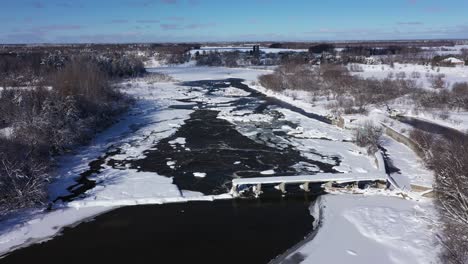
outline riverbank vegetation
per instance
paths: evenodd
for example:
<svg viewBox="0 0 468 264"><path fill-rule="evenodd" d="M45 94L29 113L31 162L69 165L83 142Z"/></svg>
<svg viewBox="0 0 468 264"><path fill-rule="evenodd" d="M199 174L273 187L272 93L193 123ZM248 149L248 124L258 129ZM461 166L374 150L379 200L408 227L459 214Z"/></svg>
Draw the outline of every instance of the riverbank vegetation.
<svg viewBox="0 0 468 264"><path fill-rule="evenodd" d="M77 146L87 142L98 132L115 122L116 116L125 111L132 100L119 92L111 83L119 78L141 75L145 71L141 61L133 57L123 57L119 59L108 59L86 56L74 56L69 58L59 67L47 68L30 72L28 68L24 69L14 67L2 72L3 76L9 76L11 80L15 80L14 76L20 76L25 73L31 73L30 80L35 80L33 85L24 86L16 86L11 82L0 89L0 215L16 209L44 204L47 200L46 187L53 169L54 157L73 150ZM32 84L29 82L20 82L21 85Z"/></svg>
<svg viewBox="0 0 468 264"><path fill-rule="evenodd" d="M435 178L434 189L440 216L440 220L443 224L443 234L440 238L444 247L441 259L444 263L462 264L468 262L468 239L467 235L468 225L468 138L465 136L454 136L450 138L446 137L438 136L418 130L411 131L411 138L421 146L425 154L425 164L435 172Z"/></svg>
<svg viewBox="0 0 468 264"><path fill-rule="evenodd" d="M271 74L261 76L259 79L261 85L266 88L278 92L288 90L298 90L311 92L311 101L317 101L320 96L329 101L328 107L337 114L342 113L348 114L359 113L365 113L367 105L383 103L407 94L412 90L419 89L415 81L403 79L398 79L394 80L390 79L381 80L375 79L366 79L351 75L347 68L341 65L328 64L315 67L307 65L288 64L279 67Z"/></svg>
<svg viewBox="0 0 468 264"><path fill-rule="evenodd" d="M317 101L320 96L329 102L328 107L336 114L342 114L365 113L370 105L385 104L392 100L406 96L413 100L416 107L427 109L435 109L468 110L468 83L457 83L453 85L453 89L447 89L431 90L423 89L419 83L413 79L409 79L404 76L396 76L396 78L386 78L382 79L370 78L363 78L357 75L351 74L347 67L337 64L325 64L318 66L313 66L305 64L297 64L293 63L280 66L271 74L264 75L259 78L259 81L262 86L273 91L279 92L289 90L298 90L310 92L312 97L310 101Z"/></svg>

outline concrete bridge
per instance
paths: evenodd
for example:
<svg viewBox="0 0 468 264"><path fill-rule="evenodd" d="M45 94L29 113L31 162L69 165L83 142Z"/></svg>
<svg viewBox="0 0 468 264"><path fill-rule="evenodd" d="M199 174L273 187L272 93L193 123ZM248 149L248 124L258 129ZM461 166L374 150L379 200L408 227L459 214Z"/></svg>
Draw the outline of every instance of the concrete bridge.
<svg viewBox="0 0 468 264"><path fill-rule="evenodd" d="M380 172L372 173L343 173L339 174L321 173L311 175L289 176L263 177L252 178L232 179L232 185L231 194L236 197L240 195L240 189L245 186L252 187L256 196L260 195L262 192L262 185L269 184L277 184L276 188L280 190L281 192L286 193L286 185L291 184L300 184L301 188L306 192L310 191L309 185L318 183L321 184L326 184L330 185L334 183L339 184L366 182L387 182L387 174Z"/></svg>

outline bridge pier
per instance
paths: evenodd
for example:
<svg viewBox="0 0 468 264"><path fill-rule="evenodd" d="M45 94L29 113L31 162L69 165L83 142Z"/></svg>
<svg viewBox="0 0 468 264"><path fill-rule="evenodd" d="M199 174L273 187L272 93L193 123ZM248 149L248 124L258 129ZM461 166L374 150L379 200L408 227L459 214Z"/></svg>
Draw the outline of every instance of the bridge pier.
<svg viewBox="0 0 468 264"><path fill-rule="evenodd" d="M234 184L233 184L231 188L230 194L235 197L238 197L239 195L238 190L238 186Z"/></svg>
<svg viewBox="0 0 468 264"><path fill-rule="evenodd" d="M284 194L286 193L286 183L284 182L282 183L281 183L275 187L275 188L279 190Z"/></svg>
<svg viewBox="0 0 468 264"><path fill-rule="evenodd" d="M329 181L324 184L323 185L324 188L332 188L333 184L333 182Z"/></svg>
<svg viewBox="0 0 468 264"><path fill-rule="evenodd" d="M254 178L242 178L244 179L237 178L232 180L231 196L238 197L245 191L253 191L254 196L258 197L263 193L262 188L262 184L272 185L284 194L286 193L286 185L299 185L302 190L306 193L309 193L319 185L323 188L327 189L344 188L351 188L360 182L372 182L373 184L382 185L387 181L387 175L382 172L380 173L345 173L341 174L319 173L311 175L287 176L262 177Z"/></svg>
<svg viewBox="0 0 468 264"><path fill-rule="evenodd" d="M259 183L254 187L254 193L256 197L259 197L262 192L262 185L263 184Z"/></svg>

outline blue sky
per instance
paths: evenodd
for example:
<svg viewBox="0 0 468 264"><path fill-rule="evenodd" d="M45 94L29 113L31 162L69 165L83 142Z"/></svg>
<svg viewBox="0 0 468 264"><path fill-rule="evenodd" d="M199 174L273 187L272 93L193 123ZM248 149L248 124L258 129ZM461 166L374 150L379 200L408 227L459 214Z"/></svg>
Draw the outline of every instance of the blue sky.
<svg viewBox="0 0 468 264"><path fill-rule="evenodd" d="M468 0L462 0L328 0L324 1L310 0L228 0L64 0L0 0L0 43L36 43L115 42L119 43L132 42L229 41L260 41L264 40L281 41L346 40L377 39L468 38Z"/></svg>

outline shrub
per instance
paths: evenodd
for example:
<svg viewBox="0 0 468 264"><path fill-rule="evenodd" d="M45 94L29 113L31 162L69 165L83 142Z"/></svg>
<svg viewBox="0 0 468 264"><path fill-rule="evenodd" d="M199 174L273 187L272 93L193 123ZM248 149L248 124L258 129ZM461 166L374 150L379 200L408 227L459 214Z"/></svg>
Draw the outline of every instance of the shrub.
<svg viewBox="0 0 468 264"><path fill-rule="evenodd" d="M27 146L21 145L10 140L0 138L0 215L14 209L33 206L37 204L44 204L47 198L45 189L48 178L48 171L49 165L47 159L36 157L32 154L32 149Z"/></svg>
<svg viewBox="0 0 468 264"><path fill-rule="evenodd" d="M367 148L368 155L369 154L373 154L378 151L379 142L383 132L381 126L377 126L375 125L371 122L366 122L360 127L356 129L355 134L355 141L358 146Z"/></svg>
<svg viewBox="0 0 468 264"><path fill-rule="evenodd" d="M452 88L453 93L458 96L468 96L468 82L464 82L462 83L455 83Z"/></svg>
<svg viewBox="0 0 468 264"><path fill-rule="evenodd" d="M437 89L447 88L446 87L445 75L443 74L438 74L434 76L431 76L429 80L431 84L432 88Z"/></svg>
<svg viewBox="0 0 468 264"><path fill-rule="evenodd" d="M354 64L350 64L349 69L352 72L364 72L364 69L358 64L352 63Z"/></svg>
<svg viewBox="0 0 468 264"><path fill-rule="evenodd" d="M217 52L208 52L207 54L201 55L197 57L197 65L202 66L221 66L223 63L223 61L221 53Z"/></svg>
<svg viewBox="0 0 468 264"><path fill-rule="evenodd" d="M418 72L415 71L411 73L411 78L416 79L417 79L421 78L421 74L422 73Z"/></svg>
<svg viewBox="0 0 468 264"><path fill-rule="evenodd" d="M100 70L105 72L109 78L121 78L134 77L143 75L146 71L142 58L132 55L109 55L98 58L94 58L80 57L74 59L74 61L82 60L86 63L96 63L102 69Z"/></svg>
<svg viewBox="0 0 468 264"><path fill-rule="evenodd" d="M37 87L29 89L8 89L0 92L0 120L4 125L12 128L14 132L12 137L5 139L0 138L0 214L10 210L31 206L44 203L46 199L46 193L45 188L52 157L71 149L77 145L84 143L97 131L108 125L113 121L113 117L125 109L130 102L109 84L108 76L95 61L83 58L76 58L60 70L50 76L52 89Z"/></svg>
<svg viewBox="0 0 468 264"><path fill-rule="evenodd" d="M53 89L62 97L73 96L78 96L88 100L102 100L102 97L107 97L109 90L107 74L103 71L99 65L85 58L77 58L65 66L66 67L52 76L51 75Z"/></svg>
<svg viewBox="0 0 468 264"><path fill-rule="evenodd" d="M272 90L275 91L281 91L285 89L285 87L283 87L282 77L276 74L269 74L267 75L263 75L259 76L259 82L262 86Z"/></svg>
<svg viewBox="0 0 468 264"><path fill-rule="evenodd" d="M288 89L309 91L315 95L332 96L335 98L345 97L351 99L345 104L339 103L328 105L332 108L336 107L345 109L341 110L337 108L335 112L356 113L360 113L364 112L367 105L380 103L400 97L418 88L417 83L413 80L402 79L394 80L387 79L383 80L373 79L363 79L359 77L351 75L346 67L340 65L328 64L324 64L319 67L313 67L296 63L283 65L277 68L273 74L265 75L259 78L261 84L268 89L279 91Z"/></svg>
<svg viewBox="0 0 468 264"><path fill-rule="evenodd" d="M404 71L400 71L402 72L398 72L396 75L396 78L399 79L405 79L406 77L406 73Z"/></svg>

